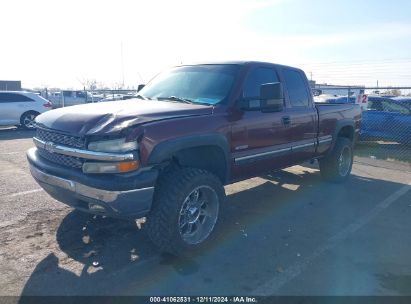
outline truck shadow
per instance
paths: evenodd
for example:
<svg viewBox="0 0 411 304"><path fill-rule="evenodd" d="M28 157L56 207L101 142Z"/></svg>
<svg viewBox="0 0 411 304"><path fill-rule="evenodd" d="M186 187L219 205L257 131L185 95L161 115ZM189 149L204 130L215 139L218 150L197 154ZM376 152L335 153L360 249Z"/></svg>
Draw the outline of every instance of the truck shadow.
<svg viewBox="0 0 411 304"><path fill-rule="evenodd" d="M35 131L31 130L25 130L20 128L14 127L0 127L0 142L1 140L5 140L22 139L31 138L35 135Z"/></svg>
<svg viewBox="0 0 411 304"><path fill-rule="evenodd" d="M178 293L209 294L224 294L227 284L211 274L213 270L233 271L257 284L261 279L259 275L253 274L254 268L262 267L252 263L268 263L268 252L271 259L275 260L279 245L293 237L287 230L291 225L295 225L296 217L302 212L307 212L317 203L307 198L313 191L342 195L349 190L354 192L360 189L397 189L399 184L378 180L370 179L354 176L344 185L331 185L321 182L319 174L306 171L297 174L281 171L248 181L239 186L240 190L228 195L226 204L222 208L220 221L214 238L202 252L185 259L162 254L150 243L144 232L139 230L134 223L92 216L73 211L65 217L58 229L56 237L61 251L74 261L62 267L56 253L51 253L38 264L25 285L21 295L138 295L161 294L170 295ZM335 226L346 224L338 215L342 207L332 203L326 205L331 217L335 216ZM253 290L250 286L239 285L237 292L246 294ZM71 264L80 265L81 272L72 270ZM252 255L254 260L245 263ZM183 292L179 286L186 286ZM28 299L23 297L21 303ZM253 186L243 190L248 185Z"/></svg>

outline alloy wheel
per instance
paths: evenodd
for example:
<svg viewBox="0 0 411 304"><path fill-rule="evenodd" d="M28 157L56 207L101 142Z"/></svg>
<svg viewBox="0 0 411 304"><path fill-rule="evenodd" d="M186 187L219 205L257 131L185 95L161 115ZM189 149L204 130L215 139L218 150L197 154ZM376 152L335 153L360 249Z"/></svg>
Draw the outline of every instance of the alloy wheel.
<svg viewBox="0 0 411 304"><path fill-rule="evenodd" d="M196 188L185 198L179 213L178 224L180 235L185 242L192 245L200 243L208 237L214 228L218 217L219 201L217 193L209 186L200 186Z"/></svg>

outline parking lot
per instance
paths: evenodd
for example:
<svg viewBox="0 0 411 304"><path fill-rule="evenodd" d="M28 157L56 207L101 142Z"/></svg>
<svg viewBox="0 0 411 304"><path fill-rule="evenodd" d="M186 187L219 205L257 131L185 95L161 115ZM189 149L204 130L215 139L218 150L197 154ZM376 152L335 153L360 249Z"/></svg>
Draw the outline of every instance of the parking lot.
<svg viewBox="0 0 411 304"><path fill-rule="evenodd" d="M360 144L356 154L352 176L346 184L329 184L322 181L316 165L298 166L231 185L226 187L227 199L215 237L205 250L189 259L181 259L159 253L150 243L134 223L96 217L79 213L50 198L34 181L30 175L24 153L32 144L33 132L10 129L0 130L0 295L320 295L411 295L411 238L410 227L411 205L411 168L407 154L396 155L396 146L388 145L381 149L375 144Z"/></svg>

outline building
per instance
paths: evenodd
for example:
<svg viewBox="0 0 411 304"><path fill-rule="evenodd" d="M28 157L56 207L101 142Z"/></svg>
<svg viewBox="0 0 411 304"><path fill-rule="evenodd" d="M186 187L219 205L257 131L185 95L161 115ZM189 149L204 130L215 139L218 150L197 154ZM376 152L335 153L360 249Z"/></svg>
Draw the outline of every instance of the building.
<svg viewBox="0 0 411 304"><path fill-rule="evenodd" d="M7 91L20 91L21 89L21 81L16 81L0 80L0 90Z"/></svg>

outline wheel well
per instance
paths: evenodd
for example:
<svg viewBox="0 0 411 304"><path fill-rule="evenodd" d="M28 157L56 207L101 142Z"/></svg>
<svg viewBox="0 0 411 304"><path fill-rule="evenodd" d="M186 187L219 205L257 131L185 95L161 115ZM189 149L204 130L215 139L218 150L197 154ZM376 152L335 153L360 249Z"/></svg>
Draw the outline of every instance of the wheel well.
<svg viewBox="0 0 411 304"><path fill-rule="evenodd" d="M30 110L28 111L27 111L21 114L20 119L22 119L22 118L25 114L32 113L39 115L40 113L34 110Z"/></svg>
<svg viewBox="0 0 411 304"><path fill-rule="evenodd" d="M173 161L178 165L184 167L190 167L202 169L206 170L212 173L218 177L224 185L226 179L227 165L225 155L222 149L216 146L199 146L185 149L175 152L172 156Z"/></svg>
<svg viewBox="0 0 411 304"><path fill-rule="evenodd" d="M352 141L353 141L354 135L354 128L351 126L346 126L342 128L341 129L338 134L337 137L343 137L347 138Z"/></svg>

